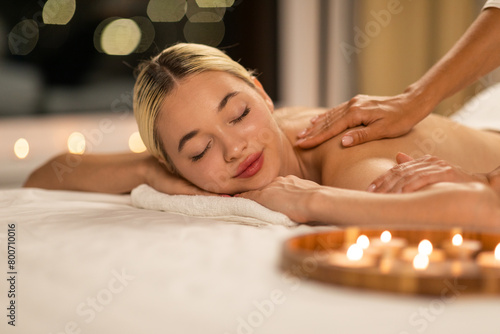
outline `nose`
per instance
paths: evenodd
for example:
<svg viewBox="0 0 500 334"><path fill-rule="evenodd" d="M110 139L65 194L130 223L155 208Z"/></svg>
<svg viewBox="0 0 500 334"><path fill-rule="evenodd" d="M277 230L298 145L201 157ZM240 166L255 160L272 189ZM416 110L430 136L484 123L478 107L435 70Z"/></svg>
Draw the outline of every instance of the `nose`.
<svg viewBox="0 0 500 334"><path fill-rule="evenodd" d="M226 162L231 162L240 158L241 158L244 152L248 145L247 141L241 134L235 133L226 133L221 137L222 139L224 150L224 158Z"/></svg>

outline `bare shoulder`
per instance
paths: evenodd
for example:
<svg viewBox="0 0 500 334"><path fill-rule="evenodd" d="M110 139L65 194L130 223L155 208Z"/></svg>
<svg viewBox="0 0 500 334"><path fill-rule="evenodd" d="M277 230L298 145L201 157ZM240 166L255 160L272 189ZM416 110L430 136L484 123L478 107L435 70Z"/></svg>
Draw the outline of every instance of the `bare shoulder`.
<svg viewBox="0 0 500 334"><path fill-rule="evenodd" d="M298 132L302 130L310 125L310 119L315 116L319 114L323 113L327 111L327 109L321 108L299 107L286 107L274 110L273 116L280 127L284 132L288 138L294 141Z"/></svg>

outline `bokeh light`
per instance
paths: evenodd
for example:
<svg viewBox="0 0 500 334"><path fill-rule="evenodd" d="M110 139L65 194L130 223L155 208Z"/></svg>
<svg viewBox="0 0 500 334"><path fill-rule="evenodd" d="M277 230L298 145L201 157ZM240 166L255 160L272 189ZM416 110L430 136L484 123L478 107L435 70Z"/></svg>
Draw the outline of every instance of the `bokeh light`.
<svg viewBox="0 0 500 334"><path fill-rule="evenodd" d="M388 243L392 238L392 236L390 232L386 230L387 231L382 232L380 238L381 242L386 243Z"/></svg>
<svg viewBox="0 0 500 334"><path fill-rule="evenodd" d="M234 0L196 0L197 5L200 7L204 8L221 7L230 7L234 4Z"/></svg>
<svg viewBox="0 0 500 334"><path fill-rule="evenodd" d="M37 44L39 37L39 29L37 24L35 20L29 19L25 19L14 26L8 36L9 48L12 54L17 55L27 55L34 49Z"/></svg>
<svg viewBox="0 0 500 334"><path fill-rule="evenodd" d="M101 45L101 40L103 31L106 26L111 22L115 20L119 19L119 17L110 17L100 22L98 26L96 28L94 32L94 46L98 52L103 53L105 53L104 52Z"/></svg>
<svg viewBox="0 0 500 334"><path fill-rule="evenodd" d="M431 254L433 250L433 248L432 244L429 240L425 239L421 241L418 246L418 252L421 254L427 255L427 256Z"/></svg>
<svg viewBox="0 0 500 334"><path fill-rule="evenodd" d="M363 249L367 249L369 247L370 243L369 238L365 235L360 235L357 239L356 243Z"/></svg>
<svg viewBox="0 0 500 334"><path fill-rule="evenodd" d="M86 144L85 138L83 134L79 132L72 132L68 138L67 142L67 146L70 153L77 154L82 154L85 152Z"/></svg>
<svg viewBox="0 0 500 334"><path fill-rule="evenodd" d="M128 142L130 150L135 153L139 153L143 152L147 149L142 140L138 131L131 134L131 135Z"/></svg>
<svg viewBox="0 0 500 334"><path fill-rule="evenodd" d="M454 246L458 246L462 245L463 241L463 238L461 234L455 234L452 239L452 243Z"/></svg>
<svg viewBox="0 0 500 334"><path fill-rule="evenodd" d="M494 252L494 256L496 260L500 261L500 242L496 247Z"/></svg>
<svg viewBox="0 0 500 334"><path fill-rule="evenodd" d="M109 55L127 55L133 52L138 47L141 40L141 30L134 20L121 18L112 21L106 25L102 31L101 40L101 47L104 52Z"/></svg>
<svg viewBox="0 0 500 334"><path fill-rule="evenodd" d="M348 259L352 261L356 261L360 260L363 256L363 249L357 244L352 244L348 249L346 255Z"/></svg>
<svg viewBox="0 0 500 334"><path fill-rule="evenodd" d="M24 138L20 138L15 142L14 147L14 152L16 156L20 159L22 159L26 158L29 152L29 145L28 141Z"/></svg>
<svg viewBox="0 0 500 334"><path fill-rule="evenodd" d="M418 270L424 270L428 267L429 263L429 258L427 255L420 253L418 253L414 258L413 263L413 267Z"/></svg>
<svg viewBox="0 0 500 334"><path fill-rule="evenodd" d="M187 42L194 43L204 44L215 47L219 45L222 41L225 33L225 26L223 21L210 23L195 23L188 21L185 25L183 30L184 36Z"/></svg>
<svg viewBox="0 0 500 334"><path fill-rule="evenodd" d="M147 7L147 14L151 21L156 22L178 22L183 18L187 11L187 4L186 0L150 0Z"/></svg>
<svg viewBox="0 0 500 334"><path fill-rule="evenodd" d="M188 5L186 15L189 21L195 23L205 23L218 22L222 21L225 13L226 9L225 7L200 8L197 4L195 0L188 0Z"/></svg>
<svg viewBox="0 0 500 334"><path fill-rule="evenodd" d="M145 17L141 16L137 16L131 18L138 26L141 32L141 39L137 47L134 52L139 53L145 52L149 48L153 42L155 37L155 29L153 25L149 19Z"/></svg>
<svg viewBox="0 0 500 334"><path fill-rule="evenodd" d="M64 25L68 23L74 15L76 7L76 3L75 0L48 0L45 4L43 8L42 14L43 22L46 24L60 25Z"/></svg>

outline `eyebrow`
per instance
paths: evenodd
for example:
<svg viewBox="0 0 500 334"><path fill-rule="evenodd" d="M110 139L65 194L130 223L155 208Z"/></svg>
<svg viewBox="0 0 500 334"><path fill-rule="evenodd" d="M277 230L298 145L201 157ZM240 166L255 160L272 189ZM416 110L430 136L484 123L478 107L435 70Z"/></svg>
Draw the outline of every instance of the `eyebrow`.
<svg viewBox="0 0 500 334"><path fill-rule="evenodd" d="M194 137L199 133L199 130L193 130L182 137L179 142L178 147L178 152L181 152L187 141L188 141ZM220 102L217 108L217 112L221 112L222 110L227 104L232 97L236 96L239 92L238 91L235 91L228 93Z"/></svg>

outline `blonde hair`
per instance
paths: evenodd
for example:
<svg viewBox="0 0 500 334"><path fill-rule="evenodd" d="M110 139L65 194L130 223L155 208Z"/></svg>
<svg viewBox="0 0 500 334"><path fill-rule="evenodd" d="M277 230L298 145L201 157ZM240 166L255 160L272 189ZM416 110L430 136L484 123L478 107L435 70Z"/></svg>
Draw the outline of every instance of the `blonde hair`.
<svg viewBox="0 0 500 334"><path fill-rule="evenodd" d="M141 137L149 152L158 159L166 163L168 168L174 173L175 168L165 150L157 130L157 122L163 102L179 81L190 75L210 71L223 71L231 74L243 80L252 87L255 87L252 78L253 73L245 68L218 49L205 45L190 43L180 43L167 48L151 60L141 63L138 68L138 73L134 88L133 107L134 113Z"/></svg>

